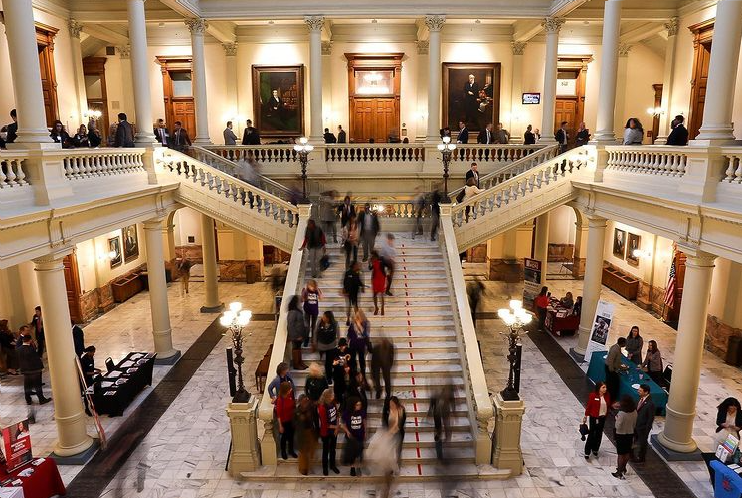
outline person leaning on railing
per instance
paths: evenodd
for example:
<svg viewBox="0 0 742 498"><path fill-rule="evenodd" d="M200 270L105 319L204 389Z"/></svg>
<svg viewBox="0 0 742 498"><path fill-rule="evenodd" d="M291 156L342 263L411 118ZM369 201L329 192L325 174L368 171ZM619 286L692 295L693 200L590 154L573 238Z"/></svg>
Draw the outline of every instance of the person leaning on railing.
<svg viewBox="0 0 742 498"><path fill-rule="evenodd" d="M681 115L677 115L671 123L672 130L667 139L666 145L681 146L686 146L688 143L689 134L683 123L685 118Z"/></svg>

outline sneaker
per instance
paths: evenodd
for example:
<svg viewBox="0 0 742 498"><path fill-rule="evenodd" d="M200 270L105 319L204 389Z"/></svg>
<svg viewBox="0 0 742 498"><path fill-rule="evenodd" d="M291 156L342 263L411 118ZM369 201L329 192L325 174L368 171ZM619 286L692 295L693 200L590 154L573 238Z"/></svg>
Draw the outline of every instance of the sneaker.
<svg viewBox="0 0 742 498"><path fill-rule="evenodd" d="M611 473L612 476L618 479L623 480L625 479L624 475L618 471L616 472Z"/></svg>

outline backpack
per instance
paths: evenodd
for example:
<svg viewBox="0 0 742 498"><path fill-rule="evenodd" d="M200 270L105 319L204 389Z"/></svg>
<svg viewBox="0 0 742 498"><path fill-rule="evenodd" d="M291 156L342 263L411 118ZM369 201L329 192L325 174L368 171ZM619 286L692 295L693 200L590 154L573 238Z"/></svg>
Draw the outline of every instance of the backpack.
<svg viewBox="0 0 742 498"><path fill-rule="evenodd" d="M326 345L331 344L336 340L336 329L329 323L327 327L318 327L317 332L317 338L318 342Z"/></svg>

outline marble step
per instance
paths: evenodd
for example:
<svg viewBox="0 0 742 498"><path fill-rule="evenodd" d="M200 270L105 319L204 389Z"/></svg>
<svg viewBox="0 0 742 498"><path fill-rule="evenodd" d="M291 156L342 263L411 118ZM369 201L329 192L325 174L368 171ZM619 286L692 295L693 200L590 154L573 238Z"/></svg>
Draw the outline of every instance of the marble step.
<svg viewBox="0 0 742 498"><path fill-rule="evenodd" d="M405 298L405 296L385 296L385 310L390 316L394 312L405 312L408 310L417 314L446 312L449 316L451 312L451 305L447 300L445 303L437 302L430 302L430 298L425 298L421 296L414 298ZM331 307L346 307L346 302L343 296L329 296L325 295L320 301L320 308ZM373 311L372 299L369 303L361 302L361 308L365 311L369 310Z"/></svg>
<svg viewBox="0 0 742 498"><path fill-rule="evenodd" d="M457 364L461 364L461 355L457 352L446 353L440 352L419 352L415 349L409 349L403 353L398 350L396 350L395 364L416 364L420 363L439 364L453 363ZM319 359L319 355L316 351L315 353L303 353L303 359L305 362L314 361L321 363L325 361ZM371 361L369 356L368 361Z"/></svg>
<svg viewBox="0 0 742 498"><path fill-rule="evenodd" d="M446 278L442 278L435 281L413 281L393 280L392 292L401 293L404 289L425 290L448 290L448 284ZM323 292L330 290L335 290L339 295L342 288L342 283L340 277L337 280L329 279L325 281L318 279L318 285ZM371 283L370 278L364 280L364 284L368 286L367 292L370 296L370 290Z"/></svg>
<svg viewBox="0 0 742 498"><path fill-rule="evenodd" d="M401 393L410 393L419 389L425 389L434 390L449 384L454 386L458 390L464 390L464 381L462 375L452 376L446 376L442 375L436 376L418 378L417 376L413 377L409 375L399 376L392 378L392 392L399 395ZM302 372L292 370L291 374L298 392L304 392L306 374Z"/></svg>
<svg viewBox="0 0 742 498"><path fill-rule="evenodd" d="M437 461L435 448L417 447L412 448L405 445L402 450L401 461L403 465L432 464ZM468 447L457 447L449 448L446 454L447 460L452 464L467 463L474 464L475 458L473 444L472 442ZM279 454L278 467L285 466L289 466L296 467L296 459L282 460ZM338 447L341 448L345 445L342 436L338 439ZM321 443L315 457L316 462L321 455ZM338 455L339 461L342 455Z"/></svg>
<svg viewBox="0 0 742 498"><path fill-rule="evenodd" d="M411 341L401 338L399 340L393 341L395 346L397 355L407 355L410 351L414 354L421 353L455 353L460 359L458 344L455 340L447 341L429 341L419 340ZM324 365L324 358L320 360L317 353L312 353L304 352L303 356L306 362L308 357Z"/></svg>
<svg viewBox="0 0 742 498"><path fill-rule="evenodd" d="M435 376L439 377L456 375L460 376L462 373L462 368L460 364L433 363L429 360L427 363L417 364L401 364L397 361L393 366L391 372L393 376L396 374L406 374L413 377L424 377ZM367 360L367 369L370 369L370 361Z"/></svg>
<svg viewBox="0 0 742 498"><path fill-rule="evenodd" d="M403 442L403 456L405 449L415 450L417 448L435 448L434 432L417 432L407 424L406 429L405 438ZM460 448L467 449L473 445L473 439L471 434L462 432L451 433L451 438L446 444L447 448ZM344 437L340 436L338 441L337 448L344 448L345 444ZM367 438L376 432L376 428L372 430L368 430Z"/></svg>

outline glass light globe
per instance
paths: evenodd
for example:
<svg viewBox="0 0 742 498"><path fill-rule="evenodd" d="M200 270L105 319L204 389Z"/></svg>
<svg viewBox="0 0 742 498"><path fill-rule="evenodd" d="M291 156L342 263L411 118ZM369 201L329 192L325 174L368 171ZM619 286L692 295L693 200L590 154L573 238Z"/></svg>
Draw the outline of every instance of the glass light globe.
<svg viewBox="0 0 742 498"><path fill-rule="evenodd" d="M443 151L445 147L444 144L438 144L437 147L439 151Z"/></svg>
<svg viewBox="0 0 742 498"><path fill-rule="evenodd" d="M311 152L314 148L314 146L308 144L304 146L304 147L307 152Z"/></svg>
<svg viewBox="0 0 742 498"><path fill-rule="evenodd" d="M297 152L301 152L302 150L302 146L297 144L295 145L294 146L294 150Z"/></svg>
<svg viewBox="0 0 742 498"><path fill-rule="evenodd" d="M299 140L299 141L302 145L307 144L308 140L306 137L301 137Z"/></svg>
<svg viewBox="0 0 742 498"><path fill-rule="evenodd" d="M519 300L514 299L509 301L509 305L511 309L516 310L522 309L522 302Z"/></svg>
<svg viewBox="0 0 742 498"><path fill-rule="evenodd" d="M231 318L227 317L226 314L221 317L220 318L220 324L225 327L229 327L232 323L232 322Z"/></svg>
<svg viewBox="0 0 742 498"><path fill-rule="evenodd" d="M497 314L499 318L504 320L506 316L510 315L510 311L507 309L499 309L497 312Z"/></svg>
<svg viewBox="0 0 742 498"><path fill-rule="evenodd" d="M509 314L503 318L503 320L506 324L506 325L510 326L514 325L516 321L516 317L513 315Z"/></svg>
<svg viewBox="0 0 742 498"><path fill-rule="evenodd" d="M457 147L458 146L454 143L450 143L448 146L449 149L451 150L455 150Z"/></svg>
<svg viewBox="0 0 742 498"><path fill-rule="evenodd" d="M227 320L231 323L236 317L237 316L236 313L233 312L229 310L228 310L226 311L225 311L222 317L223 319Z"/></svg>
<svg viewBox="0 0 742 498"><path fill-rule="evenodd" d="M244 327L249 324L250 320L250 316L246 316L242 313L240 313L237 317L237 322L239 326Z"/></svg>
<svg viewBox="0 0 742 498"><path fill-rule="evenodd" d="M231 304L230 302L229 308L232 312L236 314L237 313L242 309L242 304L239 302L232 302Z"/></svg>
<svg viewBox="0 0 742 498"><path fill-rule="evenodd" d="M444 136L442 139L444 144L448 144L451 140L452 139L448 136Z"/></svg>
<svg viewBox="0 0 742 498"><path fill-rule="evenodd" d="M521 322L525 325L529 324L532 320L533 318L531 314L527 313L522 317Z"/></svg>

